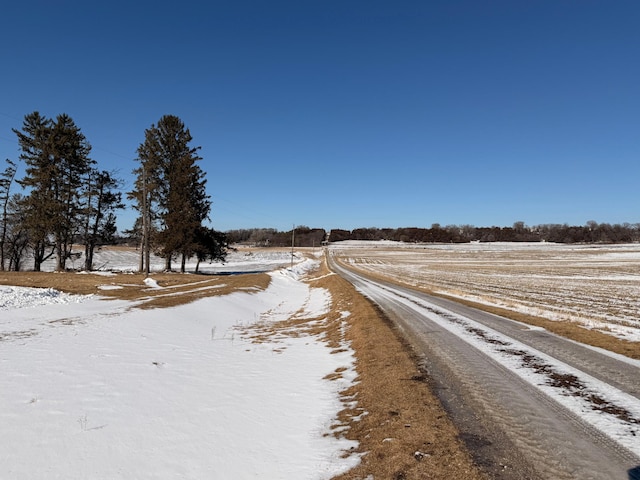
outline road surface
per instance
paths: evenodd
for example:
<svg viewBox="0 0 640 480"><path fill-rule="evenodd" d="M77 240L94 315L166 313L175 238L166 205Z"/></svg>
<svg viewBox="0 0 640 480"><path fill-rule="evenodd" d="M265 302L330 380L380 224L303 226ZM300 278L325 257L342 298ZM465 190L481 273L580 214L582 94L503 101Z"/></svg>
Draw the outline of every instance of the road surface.
<svg viewBox="0 0 640 480"><path fill-rule="evenodd" d="M328 255L330 267L350 282L396 324L420 356L429 380L455 423L478 464L495 479L569 479L640 480L640 362L581 345L543 330L410 289L372 279L344 267Z"/></svg>

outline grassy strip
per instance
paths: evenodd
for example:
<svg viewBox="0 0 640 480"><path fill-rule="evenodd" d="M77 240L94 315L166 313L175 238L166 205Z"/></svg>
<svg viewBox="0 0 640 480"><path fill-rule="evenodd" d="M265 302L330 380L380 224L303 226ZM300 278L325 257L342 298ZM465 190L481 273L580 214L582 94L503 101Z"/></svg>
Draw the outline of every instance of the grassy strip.
<svg viewBox="0 0 640 480"><path fill-rule="evenodd" d="M220 276L166 273L153 274L151 278L163 289L152 289L144 283L145 278L144 274L117 274L108 276L92 274L81 274L65 272L58 273L48 272L1 272L0 277L0 285L6 285L39 288L51 288L71 294L95 294L105 298L109 298L136 301L138 308L161 308L186 304L207 296L224 295L240 290L262 290L267 288L271 278L267 273L238 275L226 275ZM117 289L101 289L102 286L117 287Z"/></svg>
<svg viewBox="0 0 640 480"><path fill-rule="evenodd" d="M352 285L337 275L326 275L326 265L321 278L314 282L314 286L325 288L331 292L333 303L331 318L327 327L328 335L336 334L342 322L347 322L345 336L356 356L357 383L342 393L346 408L340 413L335 428L348 438L359 442L359 453L363 455L360 465L334 480L374 478L392 479L396 480L414 478L446 479L461 478L472 480L486 478L475 465L459 438L459 433L447 416L442 406L430 388L426 377L419 369L417 360L396 330L371 303L356 291ZM343 319L341 312L350 312L349 316ZM349 426L346 431L339 427Z"/></svg>

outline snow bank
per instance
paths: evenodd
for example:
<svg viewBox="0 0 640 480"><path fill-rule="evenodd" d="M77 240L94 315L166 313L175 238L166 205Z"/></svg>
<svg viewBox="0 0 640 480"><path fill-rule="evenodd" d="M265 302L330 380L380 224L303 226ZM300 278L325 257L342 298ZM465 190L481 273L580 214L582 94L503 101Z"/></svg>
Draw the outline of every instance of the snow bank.
<svg viewBox="0 0 640 480"><path fill-rule="evenodd" d="M7 310L39 306L58 304L78 303L82 301L89 296L71 295L60 292L51 288L34 288L7 286L0 286L0 310Z"/></svg>
<svg viewBox="0 0 640 480"><path fill-rule="evenodd" d="M314 318L325 314L331 302L327 290L312 288L296 279L315 266L305 261L291 270L272 273L272 282L265 291L206 298L190 304L166 309L129 310L125 301L100 301L47 290L1 288L0 298L23 298L3 307L2 330L13 334L0 335L0 423L4 432L0 439L0 476L4 479L122 479L209 478L328 479L356 465L357 456L342 457L355 443L328 435L331 425L342 405L338 393L355 374L353 353L346 344L344 351L336 354L317 336L288 337L282 333L256 344L249 334L258 321L263 326L296 316ZM342 383L324 379L338 368L347 368ZM75 302L72 310L69 305L49 305L53 301Z"/></svg>

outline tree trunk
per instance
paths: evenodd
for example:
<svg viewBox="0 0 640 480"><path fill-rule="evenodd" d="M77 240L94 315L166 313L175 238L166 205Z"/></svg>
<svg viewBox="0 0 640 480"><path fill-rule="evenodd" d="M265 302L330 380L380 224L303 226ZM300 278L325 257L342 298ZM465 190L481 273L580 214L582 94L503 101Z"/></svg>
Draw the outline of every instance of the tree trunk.
<svg viewBox="0 0 640 480"><path fill-rule="evenodd" d="M93 259L95 246L93 242L89 241L85 246L85 270L89 272L93 270Z"/></svg>
<svg viewBox="0 0 640 480"><path fill-rule="evenodd" d="M56 256L57 260L56 265L56 271L64 271L65 269L65 261L66 259L64 255L64 249L61 241L60 240L56 240L56 250L57 254Z"/></svg>
<svg viewBox="0 0 640 480"><path fill-rule="evenodd" d="M145 260L144 262L145 256L145 250L144 237L140 245L140 251L139 266L138 270L140 274L144 272Z"/></svg>

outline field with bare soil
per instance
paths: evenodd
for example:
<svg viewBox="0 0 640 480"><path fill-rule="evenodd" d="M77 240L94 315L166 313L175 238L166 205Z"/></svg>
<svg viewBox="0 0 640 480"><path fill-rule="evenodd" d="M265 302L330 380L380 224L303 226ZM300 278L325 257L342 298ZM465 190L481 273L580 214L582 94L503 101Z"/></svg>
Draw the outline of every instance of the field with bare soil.
<svg viewBox="0 0 640 480"><path fill-rule="evenodd" d="M524 322L540 326L564 336L635 358L640 358L640 245L588 246L572 246L540 243L528 244L400 245L402 244L345 242L332 247L337 259L363 271L432 293L457 299L465 303Z"/></svg>

